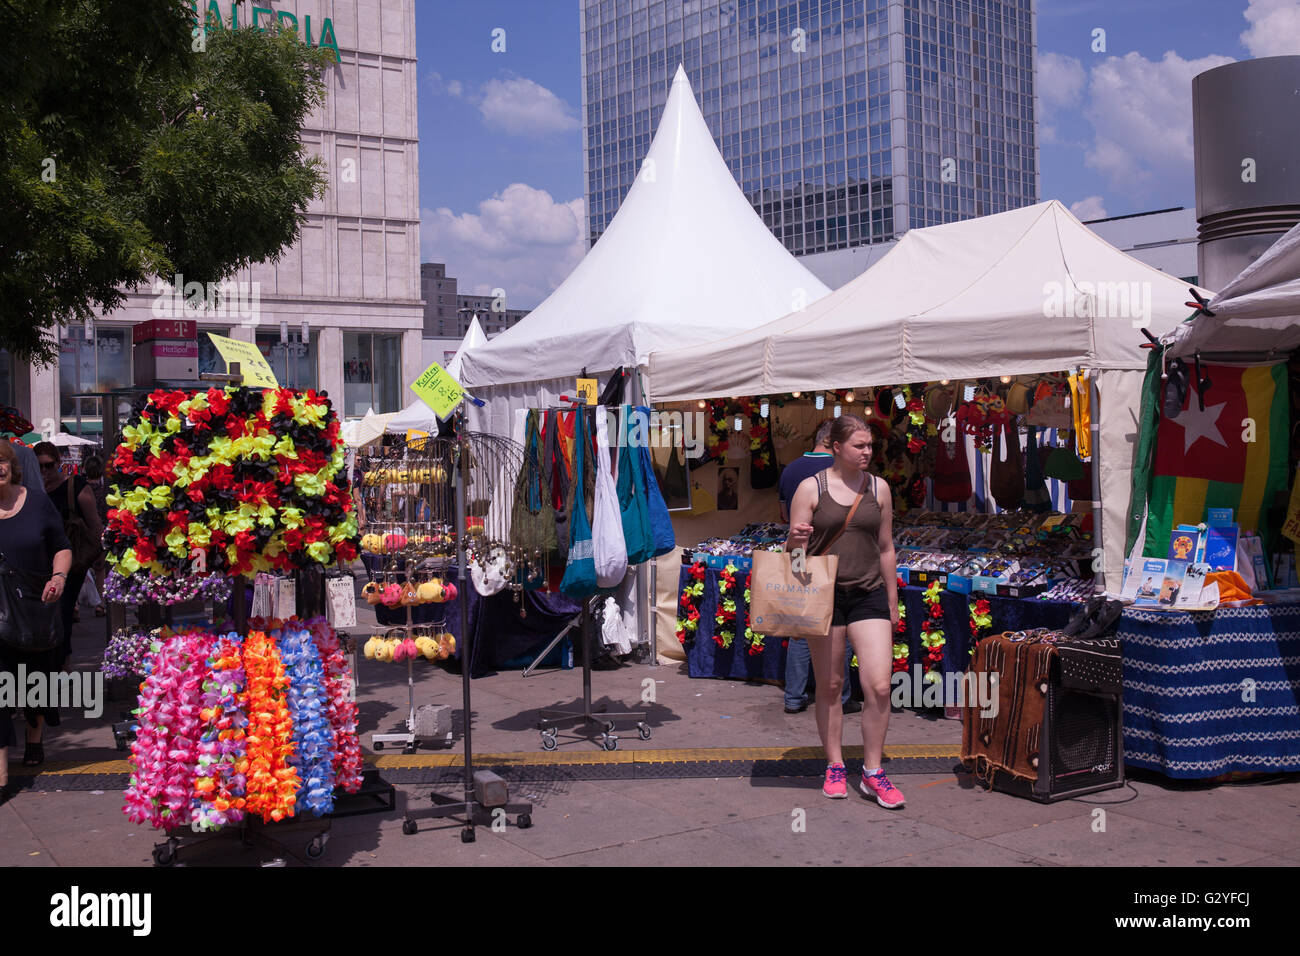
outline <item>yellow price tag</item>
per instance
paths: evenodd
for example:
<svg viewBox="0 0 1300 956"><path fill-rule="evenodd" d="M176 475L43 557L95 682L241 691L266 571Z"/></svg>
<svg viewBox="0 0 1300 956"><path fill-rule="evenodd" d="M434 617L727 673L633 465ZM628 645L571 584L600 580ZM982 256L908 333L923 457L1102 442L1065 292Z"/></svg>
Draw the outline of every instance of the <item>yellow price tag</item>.
<svg viewBox="0 0 1300 956"><path fill-rule="evenodd" d="M579 401L587 405L596 405L598 398L598 380L590 378L578 378L576 388Z"/></svg>
<svg viewBox="0 0 1300 956"><path fill-rule="evenodd" d="M447 419L464 398L464 391L456 380L438 363L434 361L410 386L411 390L428 405L440 419Z"/></svg>
<svg viewBox="0 0 1300 956"><path fill-rule="evenodd" d="M208 336L229 367L231 363L238 362L243 379L242 385L265 388L278 388L279 384L269 363L256 345L208 332Z"/></svg>

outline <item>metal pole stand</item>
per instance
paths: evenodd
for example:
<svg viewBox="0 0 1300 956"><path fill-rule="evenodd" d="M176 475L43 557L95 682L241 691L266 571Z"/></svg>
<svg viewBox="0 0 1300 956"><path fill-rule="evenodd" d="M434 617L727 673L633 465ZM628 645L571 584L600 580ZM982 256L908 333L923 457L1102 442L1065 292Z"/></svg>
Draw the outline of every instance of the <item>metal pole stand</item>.
<svg viewBox="0 0 1300 956"><path fill-rule="evenodd" d="M407 722L408 732L404 733L372 734L372 748L376 751L382 750L386 744L402 744L404 754L414 754L418 745L417 737L414 732L415 722L414 680L413 673L414 662L408 659L408 715ZM410 612L408 607L408 623L410 616Z"/></svg>
<svg viewBox="0 0 1300 956"><path fill-rule="evenodd" d="M165 842L155 844L152 854L154 865L161 867L169 867L175 864L182 849L189 849L215 840L226 839L233 833L238 834L241 845L247 848L259 846L276 854L277 859L265 866L284 866L285 862L283 858L289 852L283 841L266 833L268 825L255 818L245 817L238 825L210 833L196 833L191 836L169 835ZM332 822L331 816L319 818L323 826L314 832L305 847L304 852L308 859L314 861L322 857L329 839Z"/></svg>
<svg viewBox="0 0 1300 956"><path fill-rule="evenodd" d="M584 708L581 712L555 709L544 709L539 712L539 727L542 750L551 751L557 749L558 723L581 722L587 725L603 724L604 730L598 738L603 749L610 751L617 750L619 738L613 733L616 728L615 720L628 720L635 721L641 740L649 740L653 733L646 722L647 712L610 712L603 709L593 711L591 684L591 672L593 653L591 629L591 598L584 602L581 620L583 659L583 698Z"/></svg>

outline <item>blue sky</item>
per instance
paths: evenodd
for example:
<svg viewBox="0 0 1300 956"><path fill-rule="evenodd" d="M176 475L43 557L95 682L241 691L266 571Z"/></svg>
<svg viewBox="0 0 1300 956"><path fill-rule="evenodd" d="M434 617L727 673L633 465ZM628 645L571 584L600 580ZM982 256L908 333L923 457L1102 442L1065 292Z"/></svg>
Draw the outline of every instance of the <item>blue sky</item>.
<svg viewBox="0 0 1300 956"><path fill-rule="evenodd" d="M580 53L577 0L416 0L419 88L422 259L443 261L468 291L505 287L511 307L533 307L563 279L585 252L580 114ZM1038 0L1040 196L1059 199L1085 219L1176 206L1194 207L1191 101L1191 77L1223 63L1259 56L1300 53L1300 4L1293 0Z"/></svg>

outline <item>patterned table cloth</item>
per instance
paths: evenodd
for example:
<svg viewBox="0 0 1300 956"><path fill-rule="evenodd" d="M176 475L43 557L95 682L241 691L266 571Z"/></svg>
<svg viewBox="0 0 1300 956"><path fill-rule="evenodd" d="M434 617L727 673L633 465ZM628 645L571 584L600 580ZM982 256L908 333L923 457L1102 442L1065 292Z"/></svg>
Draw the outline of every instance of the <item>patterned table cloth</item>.
<svg viewBox="0 0 1300 956"><path fill-rule="evenodd" d="M1127 609L1116 634L1122 640L1124 675L1123 712L1125 763L1185 779L1207 778L1234 772L1300 772L1300 603L1219 609L1213 612L1167 612Z"/></svg>

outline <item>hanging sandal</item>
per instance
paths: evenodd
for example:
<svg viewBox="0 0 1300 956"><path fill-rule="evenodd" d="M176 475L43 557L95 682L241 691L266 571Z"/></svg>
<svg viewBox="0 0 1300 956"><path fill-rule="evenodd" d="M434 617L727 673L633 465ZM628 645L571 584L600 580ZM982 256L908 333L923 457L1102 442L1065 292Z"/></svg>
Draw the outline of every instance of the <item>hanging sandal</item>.
<svg viewBox="0 0 1300 956"><path fill-rule="evenodd" d="M43 764L45 757L42 742L27 742L25 747L22 765L26 767L33 767Z"/></svg>

